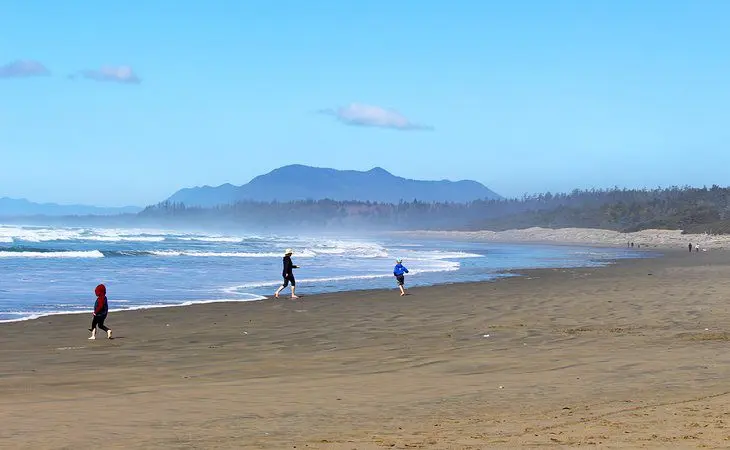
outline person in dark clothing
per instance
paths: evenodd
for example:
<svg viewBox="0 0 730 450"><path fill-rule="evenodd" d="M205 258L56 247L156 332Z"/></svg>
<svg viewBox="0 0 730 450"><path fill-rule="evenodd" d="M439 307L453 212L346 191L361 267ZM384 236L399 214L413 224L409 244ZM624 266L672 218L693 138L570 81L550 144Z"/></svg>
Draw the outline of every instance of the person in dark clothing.
<svg viewBox="0 0 730 450"><path fill-rule="evenodd" d="M397 284L400 290L402 296L406 296L404 285L405 278L404 275L405 273L409 273L408 269L403 265L401 259L396 259L396 265L394 268L393 273L396 278Z"/></svg>
<svg viewBox="0 0 730 450"><path fill-rule="evenodd" d="M281 285L274 294L276 298L279 298L279 293L291 283L291 298L294 299L300 298L295 295L295 289L296 283L293 272L293 269L298 268L298 266L293 264L291 258L293 252L291 249L287 249L283 258L283 268L282 275L284 279L282 286Z"/></svg>
<svg viewBox="0 0 730 450"><path fill-rule="evenodd" d="M692 243L689 243L688 246L689 252L693 252L692 251L693 246Z"/></svg>
<svg viewBox="0 0 730 450"><path fill-rule="evenodd" d="M96 329L97 327L107 333L107 338L112 339L112 330L104 325L108 312L108 300L106 296L106 288L104 284L99 284L95 289L95 294L97 298L95 302L91 327L89 330L92 333L88 340L96 340Z"/></svg>

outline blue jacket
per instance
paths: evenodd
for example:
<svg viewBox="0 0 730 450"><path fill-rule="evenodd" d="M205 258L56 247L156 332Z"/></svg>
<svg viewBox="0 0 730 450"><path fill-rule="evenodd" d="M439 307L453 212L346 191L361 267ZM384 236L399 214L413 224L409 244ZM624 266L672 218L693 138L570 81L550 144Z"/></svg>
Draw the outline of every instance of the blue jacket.
<svg viewBox="0 0 730 450"><path fill-rule="evenodd" d="M409 272L407 268L403 265L399 263L394 267L393 274L396 276L400 276L404 274Z"/></svg>

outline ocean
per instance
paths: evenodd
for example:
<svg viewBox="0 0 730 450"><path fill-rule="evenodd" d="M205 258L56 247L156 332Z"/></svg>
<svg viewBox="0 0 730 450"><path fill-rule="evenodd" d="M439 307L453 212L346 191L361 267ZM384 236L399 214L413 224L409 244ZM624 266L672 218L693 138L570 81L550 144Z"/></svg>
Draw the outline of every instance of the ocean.
<svg viewBox="0 0 730 450"><path fill-rule="evenodd" d="M93 292L99 282L107 285L111 311L226 301L254 301L270 296L281 283L282 256L286 248L294 249L293 262L301 268L295 270L298 295L366 289L394 289L394 301L398 300L392 269L395 258L400 257L410 272L406 278L406 287L460 282L493 280L506 275L499 272L510 269L601 266L618 259L643 257L647 255L624 248L597 248L566 246L507 244L438 240L415 240L387 237L359 237L209 234L168 230L77 228L0 225L0 322L26 320L54 314L89 312L95 299Z"/></svg>

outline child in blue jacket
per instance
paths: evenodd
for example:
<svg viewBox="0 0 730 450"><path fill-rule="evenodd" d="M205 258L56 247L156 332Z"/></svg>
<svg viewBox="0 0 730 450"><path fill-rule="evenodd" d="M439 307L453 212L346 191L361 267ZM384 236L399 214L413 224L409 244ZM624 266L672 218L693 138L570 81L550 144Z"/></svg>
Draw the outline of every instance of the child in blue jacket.
<svg viewBox="0 0 730 450"><path fill-rule="evenodd" d="M396 265L394 268L393 273L397 281L397 284L401 292L401 296L406 295L404 287L404 274L409 272L407 268L402 264L402 259L396 259Z"/></svg>

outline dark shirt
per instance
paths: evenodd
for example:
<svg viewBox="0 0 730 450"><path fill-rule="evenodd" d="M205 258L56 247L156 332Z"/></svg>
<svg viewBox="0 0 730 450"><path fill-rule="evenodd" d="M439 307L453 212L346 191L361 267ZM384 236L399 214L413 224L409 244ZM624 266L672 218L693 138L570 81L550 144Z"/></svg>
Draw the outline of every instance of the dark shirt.
<svg viewBox="0 0 730 450"><path fill-rule="evenodd" d="M283 270L282 274L284 277L291 276L293 277L293 270L294 268L298 268L298 266L294 265L293 264L290 256L284 256L283 259Z"/></svg>
<svg viewBox="0 0 730 450"><path fill-rule="evenodd" d="M106 316L108 312L108 304L107 297L105 296L103 297L99 297L95 302L94 311L95 315L100 316Z"/></svg>

